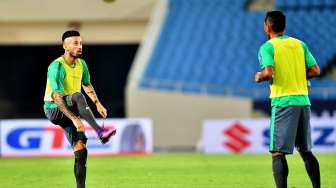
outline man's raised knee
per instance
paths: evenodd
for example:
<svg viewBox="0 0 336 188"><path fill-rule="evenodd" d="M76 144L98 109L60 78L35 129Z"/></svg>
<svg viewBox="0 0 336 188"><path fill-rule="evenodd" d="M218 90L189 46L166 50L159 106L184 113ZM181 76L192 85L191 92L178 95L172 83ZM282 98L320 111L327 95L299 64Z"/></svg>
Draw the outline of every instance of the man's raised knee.
<svg viewBox="0 0 336 188"><path fill-rule="evenodd" d="M77 92L73 94L72 95L72 99L75 101L81 100L85 99L84 95L82 93L78 92Z"/></svg>

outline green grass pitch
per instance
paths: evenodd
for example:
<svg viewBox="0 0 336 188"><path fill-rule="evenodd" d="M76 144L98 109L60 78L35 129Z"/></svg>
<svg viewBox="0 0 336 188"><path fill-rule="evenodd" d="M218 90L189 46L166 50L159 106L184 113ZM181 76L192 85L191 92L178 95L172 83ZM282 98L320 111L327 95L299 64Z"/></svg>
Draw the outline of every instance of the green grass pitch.
<svg viewBox="0 0 336 188"><path fill-rule="evenodd" d="M271 159L270 155L214 155L192 154L154 154L146 156L123 156L101 157L89 157L88 161L87 184L87 188L270 188L274 187L273 178L271 168ZM73 162L73 158L45 158L13 159L0 158L0 188L38 188L42 187L55 188L74 188ZM309 178L305 171L304 165L298 154L287 157L289 167L288 188L307 188L311 187ZM324 188L336 188L336 154L318 154L317 157L320 163L322 186Z"/></svg>

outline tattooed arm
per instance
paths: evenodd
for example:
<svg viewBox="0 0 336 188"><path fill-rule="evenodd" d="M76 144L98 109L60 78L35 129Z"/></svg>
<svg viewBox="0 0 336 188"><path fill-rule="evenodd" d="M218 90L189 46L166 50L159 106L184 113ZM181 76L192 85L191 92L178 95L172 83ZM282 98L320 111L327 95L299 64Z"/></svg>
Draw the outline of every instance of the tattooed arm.
<svg viewBox="0 0 336 188"><path fill-rule="evenodd" d="M54 102L56 103L60 111L70 119L72 120L76 118L78 118L74 113L70 111L68 107L67 107L63 98L65 96L64 93L59 93L57 92L52 94Z"/></svg>
<svg viewBox="0 0 336 188"><path fill-rule="evenodd" d="M79 131L84 131L84 126L79 117L78 117L71 111L69 109L66 105L64 100L63 97L65 96L64 93L63 93L56 92L52 94L53 99L55 103L58 107L58 109L72 121L74 125L77 129Z"/></svg>
<svg viewBox="0 0 336 188"><path fill-rule="evenodd" d="M85 92L96 106L98 112L99 112L102 117L106 118L107 116L107 112L103 105L101 104L93 87L92 84L83 85L85 84L82 85L82 86Z"/></svg>
<svg viewBox="0 0 336 188"><path fill-rule="evenodd" d="M94 89L92 85L93 84L89 84L87 85L82 85L83 88L85 92L91 100L93 103L97 105L99 102L100 104L100 102Z"/></svg>
<svg viewBox="0 0 336 188"><path fill-rule="evenodd" d="M97 110L100 114L102 117L106 118L107 116L107 112L103 105L101 104L93 87L91 83L90 82L90 76L87 65L84 60L82 60L83 70L82 85L83 89L85 92L96 106Z"/></svg>

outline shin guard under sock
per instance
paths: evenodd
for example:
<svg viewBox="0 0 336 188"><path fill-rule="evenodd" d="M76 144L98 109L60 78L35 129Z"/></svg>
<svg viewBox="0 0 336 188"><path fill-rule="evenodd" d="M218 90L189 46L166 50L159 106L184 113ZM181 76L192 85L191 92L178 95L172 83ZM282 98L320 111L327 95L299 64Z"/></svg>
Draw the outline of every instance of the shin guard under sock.
<svg viewBox="0 0 336 188"><path fill-rule="evenodd" d="M320 188L320 173L318 160L315 157L311 152L303 152L301 153L302 159L303 159L305 164L306 170L309 176L313 186L313 188Z"/></svg>
<svg viewBox="0 0 336 188"><path fill-rule="evenodd" d="M276 187L279 188L287 188L287 187L288 167L285 155L278 155L280 156L276 156L272 157L272 163L273 175L276 183Z"/></svg>
<svg viewBox="0 0 336 188"><path fill-rule="evenodd" d="M77 188L85 188L86 172L86 167L87 153L87 149L85 148L74 152L75 156L75 158L74 173L76 178Z"/></svg>

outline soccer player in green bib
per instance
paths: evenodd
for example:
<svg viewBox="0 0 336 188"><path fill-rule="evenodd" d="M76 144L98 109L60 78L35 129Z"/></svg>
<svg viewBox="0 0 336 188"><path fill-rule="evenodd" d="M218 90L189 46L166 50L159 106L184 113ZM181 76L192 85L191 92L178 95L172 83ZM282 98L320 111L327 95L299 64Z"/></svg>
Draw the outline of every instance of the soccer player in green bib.
<svg viewBox="0 0 336 188"><path fill-rule="evenodd" d="M90 76L86 62L81 58L82 54L82 40L78 31L71 30L65 32L62 36L63 47L65 51L63 55L52 62L48 67L47 82L44 99L44 111L47 118L53 123L62 127L67 138L73 148L75 157L74 173L76 178L77 188L85 188L87 151L86 146L87 138L85 134L85 129L80 117L87 121L90 126L97 132L98 136L103 144L107 143L111 136L115 135L116 131L117 130L100 127L95 120L92 112L88 105L84 96L81 92L81 87L96 106L97 110L103 118L107 118L107 112L103 105L100 102L90 81Z"/></svg>
<svg viewBox="0 0 336 188"><path fill-rule="evenodd" d="M285 155L293 153L294 147L298 150L305 164L306 170L314 188L320 188L320 174L318 161L311 151L312 145L311 141L310 118L310 101L308 95L308 79L319 76L320 70L315 59L304 42L289 36L284 35L286 23L286 16L280 11L271 11L266 14L264 26L264 30L267 35L269 40L260 47L259 54L259 59L262 71L255 74L255 82L269 81L272 110L270 130L270 145L269 149L272 154L272 166L275 182L277 188L287 188L288 167Z"/></svg>

